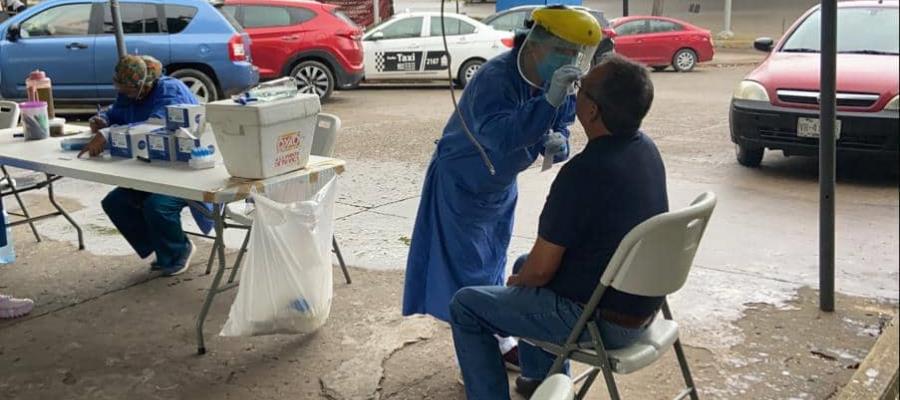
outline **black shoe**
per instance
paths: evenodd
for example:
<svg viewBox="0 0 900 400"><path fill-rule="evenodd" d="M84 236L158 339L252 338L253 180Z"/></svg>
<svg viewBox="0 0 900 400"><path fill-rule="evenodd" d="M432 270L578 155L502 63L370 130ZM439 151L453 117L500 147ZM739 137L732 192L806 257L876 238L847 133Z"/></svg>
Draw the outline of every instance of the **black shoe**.
<svg viewBox="0 0 900 400"><path fill-rule="evenodd" d="M515 383L515 391L520 394L526 398L530 398L541 384L543 380L532 379L521 376L517 376Z"/></svg>

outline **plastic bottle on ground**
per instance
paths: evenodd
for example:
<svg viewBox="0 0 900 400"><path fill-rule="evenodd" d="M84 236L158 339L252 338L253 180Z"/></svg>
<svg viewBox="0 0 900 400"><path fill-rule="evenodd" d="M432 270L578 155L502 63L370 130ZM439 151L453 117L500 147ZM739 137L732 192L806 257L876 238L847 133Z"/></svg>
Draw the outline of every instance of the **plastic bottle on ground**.
<svg viewBox="0 0 900 400"><path fill-rule="evenodd" d="M15 261L16 257L13 240L12 232L11 228L6 225L9 218L5 208L2 215L3 229L6 229L7 244L0 248L0 265L10 264Z"/></svg>

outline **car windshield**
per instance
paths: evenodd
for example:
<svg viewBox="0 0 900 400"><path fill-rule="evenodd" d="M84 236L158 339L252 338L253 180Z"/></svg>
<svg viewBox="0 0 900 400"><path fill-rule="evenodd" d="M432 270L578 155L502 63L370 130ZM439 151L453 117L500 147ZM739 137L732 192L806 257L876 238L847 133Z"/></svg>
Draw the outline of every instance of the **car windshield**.
<svg viewBox="0 0 900 400"><path fill-rule="evenodd" d="M837 46L837 52L843 53L897 55L900 50L900 24L898 20L900 16L897 8L877 7L850 7L838 9ZM815 53L821 50L820 34L821 22L821 11L817 11L806 18L787 40L781 50L785 52L806 52Z"/></svg>

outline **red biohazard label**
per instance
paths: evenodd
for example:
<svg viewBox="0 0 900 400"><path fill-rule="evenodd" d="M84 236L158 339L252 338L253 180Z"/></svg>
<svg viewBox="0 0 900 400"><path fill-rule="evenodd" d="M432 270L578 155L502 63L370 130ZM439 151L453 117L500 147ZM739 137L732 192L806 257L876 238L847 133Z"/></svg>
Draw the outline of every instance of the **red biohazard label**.
<svg viewBox="0 0 900 400"><path fill-rule="evenodd" d="M295 132L280 136L277 141L276 146L276 152L277 154L289 152L297 150L300 148L301 143L300 132Z"/></svg>
<svg viewBox="0 0 900 400"><path fill-rule="evenodd" d="M299 152L291 152L293 153L282 154L276 157L274 165L275 168L278 168L290 166L295 166L299 165L300 159Z"/></svg>

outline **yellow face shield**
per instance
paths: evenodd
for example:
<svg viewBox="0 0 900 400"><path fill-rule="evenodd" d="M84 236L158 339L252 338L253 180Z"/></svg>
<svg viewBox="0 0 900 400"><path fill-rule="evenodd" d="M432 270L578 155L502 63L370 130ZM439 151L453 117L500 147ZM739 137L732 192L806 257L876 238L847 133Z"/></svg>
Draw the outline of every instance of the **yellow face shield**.
<svg viewBox="0 0 900 400"><path fill-rule="evenodd" d="M542 88L552 77L554 72L562 66L573 65L587 73L598 45L602 39L602 32L599 23L587 12L559 6L539 8L533 12L532 17L534 24L520 50L518 64L520 75L532 86Z"/></svg>

